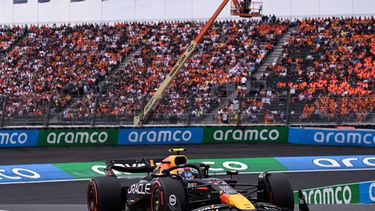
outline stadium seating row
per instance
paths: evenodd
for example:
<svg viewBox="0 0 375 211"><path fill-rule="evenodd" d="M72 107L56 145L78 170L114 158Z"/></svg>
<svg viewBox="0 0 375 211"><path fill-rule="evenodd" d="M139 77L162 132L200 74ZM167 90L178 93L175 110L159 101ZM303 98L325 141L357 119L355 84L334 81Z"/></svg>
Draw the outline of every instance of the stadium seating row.
<svg viewBox="0 0 375 211"><path fill-rule="evenodd" d="M271 21L235 20L217 21L200 44L196 52L185 65L183 71L171 85L154 114L154 118L181 117L188 113L198 118L224 103L228 105L218 110L213 122L228 122L240 117L242 121L254 123L284 123L289 120L300 121L326 120L335 121L339 118L343 120L366 121L374 111L375 99L374 93L375 61L375 18L322 18L302 20L293 23L275 19ZM46 114L54 115L60 120L91 120L94 114L99 118L120 118L129 120L142 109L176 62L179 56L199 31L204 23L199 21L144 23L93 24L52 26L8 27L0 28L0 51L8 52L2 56L0 63L1 74L0 85L1 105L6 105L5 115L10 118L19 117L45 118ZM249 81L256 82L253 74L272 50L286 30L291 27L295 29L284 45L281 57L268 67L261 79L267 82L261 86L254 86L249 89ZM224 102L222 97L227 95L228 87L237 87L237 98L230 102Z"/></svg>

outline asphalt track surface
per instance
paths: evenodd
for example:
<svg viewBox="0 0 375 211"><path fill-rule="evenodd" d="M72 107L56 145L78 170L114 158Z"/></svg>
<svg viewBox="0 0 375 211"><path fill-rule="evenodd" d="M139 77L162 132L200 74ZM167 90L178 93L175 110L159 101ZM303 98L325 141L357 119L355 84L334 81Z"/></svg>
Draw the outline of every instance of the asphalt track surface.
<svg viewBox="0 0 375 211"><path fill-rule="evenodd" d="M127 146L105 147L76 147L54 148L18 148L0 149L0 165L31 164L98 161L112 159L139 159L144 157L149 158L158 158L163 157L168 154L167 149L177 146L158 145L160 146ZM62 210L67 211L86 210L85 203L85 194L87 181L79 181L75 182L65 182L26 184L0 185L0 210L10 210L14 211L29 210L36 210L45 211L49 210L58 211ZM303 146L283 144L228 144L226 145L195 145L183 146L189 150L185 153L192 158L230 158L253 157L298 156L323 156L354 155L375 155L375 150L371 148L353 147ZM294 189L299 189L336 184L366 181L375 179L375 171L346 171L344 172L321 172L299 173L288 173L288 176ZM375 210L375 205L351 205L331 206L315 206L310 210ZM256 183L257 175L238 175L238 179L242 182L251 182Z"/></svg>

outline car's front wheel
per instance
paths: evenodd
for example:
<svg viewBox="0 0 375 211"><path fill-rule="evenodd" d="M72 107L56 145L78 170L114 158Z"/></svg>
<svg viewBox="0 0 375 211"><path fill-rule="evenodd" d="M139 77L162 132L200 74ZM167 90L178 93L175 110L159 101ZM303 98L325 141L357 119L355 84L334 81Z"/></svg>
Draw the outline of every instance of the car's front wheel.
<svg viewBox="0 0 375 211"><path fill-rule="evenodd" d="M117 178L111 177L97 177L91 179L88 186L87 193L87 206L89 211L119 211L123 210L122 194L121 185Z"/></svg>
<svg viewBox="0 0 375 211"><path fill-rule="evenodd" d="M167 177L163 177L165 178L160 178L154 182L152 190L151 201L151 211L187 211L188 209L186 192L182 183L179 179L175 178Z"/></svg>
<svg viewBox="0 0 375 211"><path fill-rule="evenodd" d="M273 204L279 207L289 210L294 210L294 205L293 190L286 175L284 174L269 174L267 178L269 190L269 201Z"/></svg>

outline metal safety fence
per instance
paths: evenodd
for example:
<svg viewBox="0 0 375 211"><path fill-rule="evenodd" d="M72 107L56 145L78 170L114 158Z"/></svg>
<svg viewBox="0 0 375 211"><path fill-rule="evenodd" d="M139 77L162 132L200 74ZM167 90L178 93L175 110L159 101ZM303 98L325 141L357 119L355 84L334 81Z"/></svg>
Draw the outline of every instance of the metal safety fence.
<svg viewBox="0 0 375 211"><path fill-rule="evenodd" d="M375 96L359 97L325 97L286 96L263 95L265 96L249 97L200 97L192 96L184 98L175 98L169 97L162 100L157 108L150 116L147 125L182 125L215 124L247 125L252 124L331 124L335 125L346 124L358 125L375 124ZM90 126L107 125L118 126L133 125L133 118L141 112L149 97L143 98L130 98L101 95L92 95L83 97L71 97L73 96L43 98L37 97L33 98L27 97L0 96L0 127L25 126L42 126L46 127L60 125L81 125Z"/></svg>

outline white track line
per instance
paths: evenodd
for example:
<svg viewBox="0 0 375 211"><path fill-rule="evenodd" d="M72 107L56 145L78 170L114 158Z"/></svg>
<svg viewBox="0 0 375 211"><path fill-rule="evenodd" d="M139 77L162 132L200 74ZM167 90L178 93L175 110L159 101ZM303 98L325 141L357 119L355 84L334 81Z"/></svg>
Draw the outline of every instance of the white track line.
<svg viewBox="0 0 375 211"><path fill-rule="evenodd" d="M327 169L307 170L295 170L275 171L270 171L268 172L277 173L302 173L323 172L343 172L348 171L346 172L355 171L375 171L375 168L359 168L355 169ZM89 178L83 178L79 179L71 179L51 180L32 181L14 182L0 182L0 185L21 184L45 183L68 182L83 181L87 181L91 179ZM239 172L239 174L245 174L243 175L249 174L249 175L262 173L261 172L263 171L258 171L260 172ZM142 175L141 177L137 176L119 176L119 178L127 178L131 179L138 178L142 178ZM212 173L210 174L214 176L217 175L227 175L224 173Z"/></svg>

